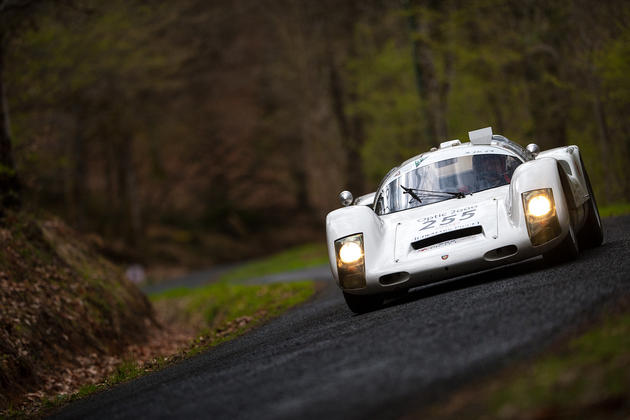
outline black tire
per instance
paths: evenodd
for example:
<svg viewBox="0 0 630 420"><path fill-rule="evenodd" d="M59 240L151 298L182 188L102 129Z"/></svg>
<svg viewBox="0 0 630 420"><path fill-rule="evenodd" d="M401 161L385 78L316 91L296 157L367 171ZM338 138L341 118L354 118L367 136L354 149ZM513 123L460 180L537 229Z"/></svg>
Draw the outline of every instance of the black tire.
<svg viewBox="0 0 630 420"><path fill-rule="evenodd" d="M553 265L575 260L579 254L579 247L577 237L574 232L573 227L569 225L569 231L563 241L553 249L543 254L544 260L548 263Z"/></svg>
<svg viewBox="0 0 630 420"><path fill-rule="evenodd" d="M581 157L580 155L580 162L586 183L589 196L589 200L586 204L586 211L587 213L584 225L578 235L578 239L580 247L585 248L589 248L596 247L602 244L604 238L602 225L594 193L591 186L591 182Z"/></svg>
<svg viewBox="0 0 630 420"><path fill-rule="evenodd" d="M383 296L379 295L355 295L344 292L343 291L343 295L347 305L352 312L359 314L370 312L380 308L382 305L384 300Z"/></svg>
<svg viewBox="0 0 630 420"><path fill-rule="evenodd" d="M384 300L389 299L401 299L405 298L408 294L409 290L407 289L403 289L388 293L384 296Z"/></svg>

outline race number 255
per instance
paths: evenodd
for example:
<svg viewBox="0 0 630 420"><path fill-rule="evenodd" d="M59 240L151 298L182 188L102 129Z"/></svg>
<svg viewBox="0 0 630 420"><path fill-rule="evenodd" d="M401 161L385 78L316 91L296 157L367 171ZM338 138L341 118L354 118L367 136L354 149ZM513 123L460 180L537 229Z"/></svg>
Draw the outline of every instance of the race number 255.
<svg viewBox="0 0 630 420"><path fill-rule="evenodd" d="M450 215L442 217L441 219L431 219L422 221L423 226L419 231L430 229L437 226L444 226L452 223L456 221L463 221L472 218L475 214L475 209L471 209L462 212L461 214L454 213Z"/></svg>

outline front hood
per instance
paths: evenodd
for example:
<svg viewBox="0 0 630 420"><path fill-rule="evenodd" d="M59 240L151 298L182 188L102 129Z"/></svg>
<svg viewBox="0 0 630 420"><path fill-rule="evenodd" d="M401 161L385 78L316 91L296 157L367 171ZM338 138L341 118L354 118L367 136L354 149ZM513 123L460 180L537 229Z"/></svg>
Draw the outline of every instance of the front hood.
<svg viewBox="0 0 630 420"><path fill-rule="evenodd" d="M441 203L402 212L396 223L394 259L399 262L428 251L445 246L473 240L481 235L488 237L496 237L498 233L498 213L499 197L504 196L505 188L486 191L478 195L464 198L447 200ZM460 234L465 236L457 238Z"/></svg>

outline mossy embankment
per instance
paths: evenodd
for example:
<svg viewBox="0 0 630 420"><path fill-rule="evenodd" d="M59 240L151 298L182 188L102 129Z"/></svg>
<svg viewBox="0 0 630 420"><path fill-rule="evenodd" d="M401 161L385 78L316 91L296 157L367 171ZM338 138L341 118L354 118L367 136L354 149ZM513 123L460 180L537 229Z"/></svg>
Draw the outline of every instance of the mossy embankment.
<svg viewBox="0 0 630 420"><path fill-rule="evenodd" d="M0 221L0 411L13 406L30 393L48 388L53 393L56 380L63 372L77 372L83 356L91 359L119 354L127 346L143 340L150 329L156 327L152 306L143 294L125 278L121 270L103 258L88 246L80 235L56 219L42 221L24 213L7 213Z"/></svg>
<svg viewBox="0 0 630 420"><path fill-rule="evenodd" d="M74 231L57 219L42 220L23 213L11 213L0 219L0 416L40 416L57 409L69 402L171 364L238 336L310 298L316 292L313 282L260 285L240 285L227 278L197 289L180 288L152 296L152 304L140 290L126 279L121 269L104 258L90 246L83 236ZM228 277L240 278L243 272L280 270L290 254L302 264L311 264L320 254L311 252L312 246L306 246L281 258L274 255L270 259L273 263L263 260L241 267Z"/></svg>

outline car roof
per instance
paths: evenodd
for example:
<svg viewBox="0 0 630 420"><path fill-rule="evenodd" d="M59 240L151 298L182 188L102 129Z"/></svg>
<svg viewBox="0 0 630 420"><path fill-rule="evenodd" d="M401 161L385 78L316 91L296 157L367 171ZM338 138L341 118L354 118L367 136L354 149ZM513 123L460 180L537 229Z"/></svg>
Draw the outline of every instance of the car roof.
<svg viewBox="0 0 630 420"><path fill-rule="evenodd" d="M390 170L379 186L378 191L384 186L401 175L417 168L435 163L435 162L461 156L481 154L503 154L516 157L523 161L526 160L526 156L521 156L515 151L503 146L503 141L495 141L490 144L474 144L470 142L449 145L417 155L405 161L399 166ZM452 142L447 142L442 144L445 145Z"/></svg>

